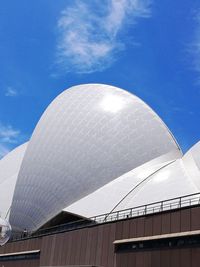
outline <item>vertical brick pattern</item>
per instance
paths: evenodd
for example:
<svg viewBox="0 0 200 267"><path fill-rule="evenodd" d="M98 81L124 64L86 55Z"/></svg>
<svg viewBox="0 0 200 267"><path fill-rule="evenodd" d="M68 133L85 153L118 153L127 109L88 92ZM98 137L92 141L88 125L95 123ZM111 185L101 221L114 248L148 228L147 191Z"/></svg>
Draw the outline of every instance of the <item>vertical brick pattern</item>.
<svg viewBox="0 0 200 267"><path fill-rule="evenodd" d="M7 253L31 250L41 249L40 260L19 261L7 262L0 262L0 266L9 267L23 267L28 266L32 267L47 266L90 265L106 267L199 267L200 257L200 248L168 249L114 254L113 240L129 238L155 235L185 231L200 230L200 207L191 208L157 214L114 222L90 227L48 236L10 243L0 248L0 253Z"/></svg>

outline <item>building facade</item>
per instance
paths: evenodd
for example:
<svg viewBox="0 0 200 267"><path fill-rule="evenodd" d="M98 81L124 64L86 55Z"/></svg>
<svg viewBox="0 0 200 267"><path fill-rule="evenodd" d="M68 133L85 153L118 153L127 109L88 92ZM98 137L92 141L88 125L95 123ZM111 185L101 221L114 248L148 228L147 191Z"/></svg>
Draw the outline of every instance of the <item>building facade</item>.
<svg viewBox="0 0 200 267"><path fill-rule="evenodd" d="M0 267L76 266L117 267L191 267L199 266L200 230L200 141L183 154L173 135L163 121L149 106L136 96L122 89L102 84L86 84L72 87L62 93L49 105L37 124L29 141L9 153L0 162L0 210L2 218L10 222L13 232L11 241L0 249ZM0 226L0 239L8 233Z"/></svg>
<svg viewBox="0 0 200 267"><path fill-rule="evenodd" d="M157 203L153 206L140 207L136 210L132 210L132 213L136 212L134 216L130 218L130 210L122 211L117 219L113 213L113 219L107 222L103 221L96 224L92 224L88 222L84 225L76 227L77 223L70 229L69 225L65 225L66 228L52 228L42 232L38 233L31 237L23 236L17 240L10 242L0 249L0 266L9 267L23 267L28 266L32 267L47 266L83 267L81 266L115 267L198 267L200 260L200 207L198 203L200 199L200 195L196 194L182 199L175 199L171 200L167 203ZM181 203L184 207L177 207ZM161 206L163 210L157 211ZM151 208L154 207L154 212Z"/></svg>

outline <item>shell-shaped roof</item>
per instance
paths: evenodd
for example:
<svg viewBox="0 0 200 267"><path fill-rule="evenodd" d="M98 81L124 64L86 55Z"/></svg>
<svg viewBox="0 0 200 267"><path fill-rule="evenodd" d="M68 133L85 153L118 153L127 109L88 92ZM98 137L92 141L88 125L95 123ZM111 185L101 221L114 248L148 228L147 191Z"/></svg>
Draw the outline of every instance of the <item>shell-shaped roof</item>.
<svg viewBox="0 0 200 267"><path fill-rule="evenodd" d="M172 153L160 157L148 162L129 172L102 187L91 194L65 208L65 210L87 217L97 216L98 215L135 207L161 201L197 193L200 191L200 142L198 142L181 158L177 158L177 154L172 155ZM185 205L188 205L186 197L185 200ZM179 203L178 199L175 203ZM93 203L92 207L89 203Z"/></svg>
<svg viewBox="0 0 200 267"><path fill-rule="evenodd" d="M19 174L14 194L10 220L15 226L32 230L36 229L58 213L62 209L96 190L127 172L151 160L174 150L181 154L176 142L166 126L150 107L137 97L121 89L112 86L97 84L87 84L73 87L65 91L52 102L44 113L35 129L28 146Z"/></svg>
<svg viewBox="0 0 200 267"><path fill-rule="evenodd" d="M1 217L5 218L9 213L12 201L14 191L18 175L23 158L27 147L27 143L24 144L18 147L9 153L3 158L0 161L0 213Z"/></svg>

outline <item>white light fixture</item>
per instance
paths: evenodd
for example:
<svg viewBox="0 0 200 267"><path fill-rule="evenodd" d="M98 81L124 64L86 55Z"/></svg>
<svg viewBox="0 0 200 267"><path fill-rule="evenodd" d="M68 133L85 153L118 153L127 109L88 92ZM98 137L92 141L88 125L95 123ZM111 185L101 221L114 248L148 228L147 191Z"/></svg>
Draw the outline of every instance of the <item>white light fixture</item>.
<svg viewBox="0 0 200 267"><path fill-rule="evenodd" d="M1 218L0 219L0 246L2 246L7 243L10 238L11 234L11 226L9 222L8 221Z"/></svg>

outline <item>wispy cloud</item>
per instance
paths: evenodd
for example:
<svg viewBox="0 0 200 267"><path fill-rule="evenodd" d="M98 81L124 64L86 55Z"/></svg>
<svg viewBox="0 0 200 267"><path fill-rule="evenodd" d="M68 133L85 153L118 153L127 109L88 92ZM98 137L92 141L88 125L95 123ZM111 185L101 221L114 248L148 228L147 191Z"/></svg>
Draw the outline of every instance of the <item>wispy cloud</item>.
<svg viewBox="0 0 200 267"><path fill-rule="evenodd" d="M14 88L10 86L8 86L5 92L5 96L10 97L14 97L18 95L18 91Z"/></svg>
<svg viewBox="0 0 200 267"><path fill-rule="evenodd" d="M20 134L20 131L15 129L10 125L6 125L6 126L0 123L0 142L15 143L17 143L18 138Z"/></svg>
<svg viewBox="0 0 200 267"><path fill-rule="evenodd" d="M199 10L195 12L195 16L194 18L195 24L195 28L194 39L192 43L191 43L189 47L189 51L193 56L193 66L194 70L198 72L200 76L200 10ZM199 75L198 84L200 81L200 77Z"/></svg>
<svg viewBox="0 0 200 267"><path fill-rule="evenodd" d="M63 10L61 16L58 21L59 39L57 47L58 63L68 71L76 71L80 73L87 73L102 70L109 66L116 58L116 54L121 50L125 48L125 41L122 37L122 31L127 22L132 24L136 23L138 18L143 17L149 17L150 13L150 8L151 0L104 0L84 1L79 0L75 1L74 0L72 5Z"/></svg>
<svg viewBox="0 0 200 267"><path fill-rule="evenodd" d="M23 141L24 140L24 136L22 134L20 130L15 129L10 125L5 125L0 122L0 158L7 154L13 147L14 146L19 143Z"/></svg>

